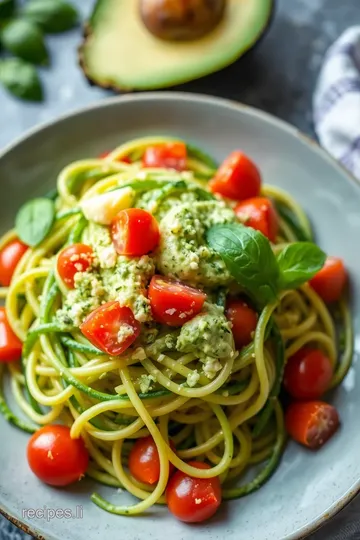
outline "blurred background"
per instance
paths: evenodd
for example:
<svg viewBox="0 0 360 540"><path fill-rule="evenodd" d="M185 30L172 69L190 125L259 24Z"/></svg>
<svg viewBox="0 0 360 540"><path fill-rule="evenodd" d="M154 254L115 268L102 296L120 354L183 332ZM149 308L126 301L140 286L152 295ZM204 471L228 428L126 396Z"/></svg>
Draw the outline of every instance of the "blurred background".
<svg viewBox="0 0 360 540"><path fill-rule="evenodd" d="M309 135L315 137L313 118L313 94L326 51L345 29L360 20L360 0L276 0L275 10L265 34L252 50L228 68L208 76L170 89L191 92L198 92L233 99L269 112L291 123ZM69 0L78 12L78 23L70 30L57 34L46 35L45 40L50 60L49 66L37 68L43 90L43 100L36 102L19 99L7 91L1 84L2 63L7 53L0 54L0 151L27 130L41 123L49 121L63 114L113 95L114 93L89 84L78 65L77 49L82 41L83 23L89 16L94 6L94 0ZM312 536L312 540L347 540L360 538L360 531L353 522L360 502L354 502L321 532ZM0 517L0 540L25 538L24 534ZM11 73L12 85L17 85L16 73ZM25 6L27 2L19 2L18 6ZM10 0L0 0L0 5Z"/></svg>

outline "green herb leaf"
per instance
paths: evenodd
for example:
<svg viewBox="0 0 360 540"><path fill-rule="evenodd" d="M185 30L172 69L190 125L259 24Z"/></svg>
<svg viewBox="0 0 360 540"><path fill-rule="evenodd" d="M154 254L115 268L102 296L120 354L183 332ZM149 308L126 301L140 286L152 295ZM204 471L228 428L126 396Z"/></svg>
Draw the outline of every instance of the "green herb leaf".
<svg viewBox="0 0 360 540"><path fill-rule="evenodd" d="M32 101L41 101L43 97L41 83L36 70L34 66L16 58L8 58L0 61L0 81L11 93L20 98Z"/></svg>
<svg viewBox="0 0 360 540"><path fill-rule="evenodd" d="M15 0L0 0L0 18L1 20L5 20L13 15L15 8Z"/></svg>
<svg viewBox="0 0 360 540"><path fill-rule="evenodd" d="M55 216L55 207L53 201L47 198L37 198L27 202L21 207L16 216L15 225L16 231L20 239L26 244L33 247L36 246L44 240L50 231L54 222Z"/></svg>
<svg viewBox="0 0 360 540"><path fill-rule="evenodd" d="M207 232L207 239L209 246L221 256L231 274L241 287L245 290L258 306L263 306L275 300L278 292L279 269L269 241L266 237L259 232L249 227L239 224L226 224L212 226Z"/></svg>
<svg viewBox="0 0 360 540"><path fill-rule="evenodd" d="M38 25L47 33L59 33L70 29L76 25L78 21L78 13L72 5L61 0L30 0L25 5L22 13L25 17Z"/></svg>
<svg viewBox="0 0 360 540"><path fill-rule="evenodd" d="M299 242L290 244L286 247L278 254L277 259L280 271L279 286L282 289L293 289L303 284L313 277L323 266L326 259L326 255L317 245L310 242Z"/></svg>
<svg viewBox="0 0 360 540"><path fill-rule="evenodd" d="M43 33L36 24L28 20L22 19L16 19L9 22L3 29L0 36L1 42L6 49L15 55L25 60L35 64L48 64L48 54L45 46Z"/></svg>

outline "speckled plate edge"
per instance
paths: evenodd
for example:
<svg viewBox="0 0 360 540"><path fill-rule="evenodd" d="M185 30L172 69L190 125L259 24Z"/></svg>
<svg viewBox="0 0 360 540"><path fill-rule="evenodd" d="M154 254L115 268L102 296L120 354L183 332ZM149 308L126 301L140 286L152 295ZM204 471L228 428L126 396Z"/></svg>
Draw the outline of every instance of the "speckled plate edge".
<svg viewBox="0 0 360 540"><path fill-rule="evenodd" d="M283 131L290 133L301 142L327 162L341 174L346 176L360 189L360 181L347 170L312 139L290 124L268 113L235 101L201 94L182 92L160 91L162 92L142 92L135 94L113 97L98 101L85 107L76 109L69 113L60 116L50 121L42 123L27 131L0 151L0 160L10 151L26 140L57 123L73 117L80 116L91 110L105 108L136 101L146 101L159 100L185 102L189 101L207 104L214 107L219 107L231 110L238 111L272 125ZM327 522L347 506L360 492L360 477L347 492L322 515L300 531L288 536L286 540L303 540L321 528ZM40 540L46 539L41 534L11 514L5 508L0 505L0 513L24 532ZM55 537L48 537L46 540L59 540Z"/></svg>

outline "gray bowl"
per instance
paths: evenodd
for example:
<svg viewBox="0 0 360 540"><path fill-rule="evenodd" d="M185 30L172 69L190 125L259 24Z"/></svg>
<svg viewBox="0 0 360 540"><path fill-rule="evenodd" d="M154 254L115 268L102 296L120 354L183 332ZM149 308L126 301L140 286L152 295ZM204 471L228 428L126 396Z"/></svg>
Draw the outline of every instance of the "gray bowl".
<svg viewBox="0 0 360 540"><path fill-rule="evenodd" d="M360 309L360 255L356 245L360 234L360 191L358 183L318 147L292 127L264 113L227 101L188 94L154 93L112 99L65 117L31 132L11 146L0 157L1 201L0 229L4 231L13 225L14 216L19 205L36 194L44 193L55 184L56 176L63 166L76 159L94 156L134 137L152 134L171 134L194 142L221 160L233 148L241 148L251 155L261 168L265 182L284 188L293 194L307 211L315 228L318 241L327 252L344 258L351 275L356 336L356 352L353 366L343 385L334 393L333 402L341 413L342 429L320 452L312 453L290 442L277 472L264 487L247 498L223 504L222 509L212 521L196 526L189 526L174 520L165 508L156 508L137 518L117 517L104 512L90 502L89 494L95 489L116 503L134 500L130 496L85 480L70 489L54 489L40 483L29 471L25 455L27 436L9 425L0 416L0 505L2 512L35 534L49 539L98 540L105 537L144 540L167 538L174 540L212 540L224 538L228 540L294 540L312 532L347 503L360 489L359 429L360 405L359 327ZM82 507L77 519L59 519L29 518L29 509L42 509L68 508L75 512L78 505Z"/></svg>

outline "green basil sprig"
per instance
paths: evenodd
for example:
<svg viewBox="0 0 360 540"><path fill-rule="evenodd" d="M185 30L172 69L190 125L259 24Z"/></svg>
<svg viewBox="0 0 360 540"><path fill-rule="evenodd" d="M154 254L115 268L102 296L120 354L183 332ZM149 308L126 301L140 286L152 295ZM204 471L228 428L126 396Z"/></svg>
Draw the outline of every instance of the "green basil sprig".
<svg viewBox="0 0 360 540"><path fill-rule="evenodd" d="M309 242L297 242L287 246L278 254L277 261L280 272L279 287L281 290L286 289L292 289L301 285L313 277L324 265L326 258L325 254L316 244Z"/></svg>
<svg viewBox="0 0 360 540"><path fill-rule="evenodd" d="M18 57L35 64L48 64L49 59L42 32L37 25L31 21L24 19L14 19L4 26L0 35L1 42L6 49Z"/></svg>
<svg viewBox="0 0 360 540"><path fill-rule="evenodd" d="M22 206L18 212L15 221L15 225L16 231L20 239L27 245L34 247L41 243L47 236L51 229L55 219L55 206L53 200L46 198L36 198L29 201Z"/></svg>
<svg viewBox="0 0 360 540"><path fill-rule="evenodd" d="M41 83L37 72L34 66L17 58L7 58L0 61L0 82L12 93L19 98L31 101L41 101L43 96Z"/></svg>
<svg viewBox="0 0 360 540"><path fill-rule="evenodd" d="M281 290L296 288L310 279L321 269L325 262L326 254L317 246L309 242L299 242L289 245L276 257L272 250L269 240L258 231L240 224L225 224L212 226L207 232L207 239L209 246L221 256L232 276L260 308L276 300Z"/></svg>
<svg viewBox="0 0 360 540"><path fill-rule="evenodd" d="M61 0L29 0L24 6L22 13L28 19L35 23L47 33L57 33L69 30L77 24L78 20L78 16L77 12L72 5Z"/></svg>

